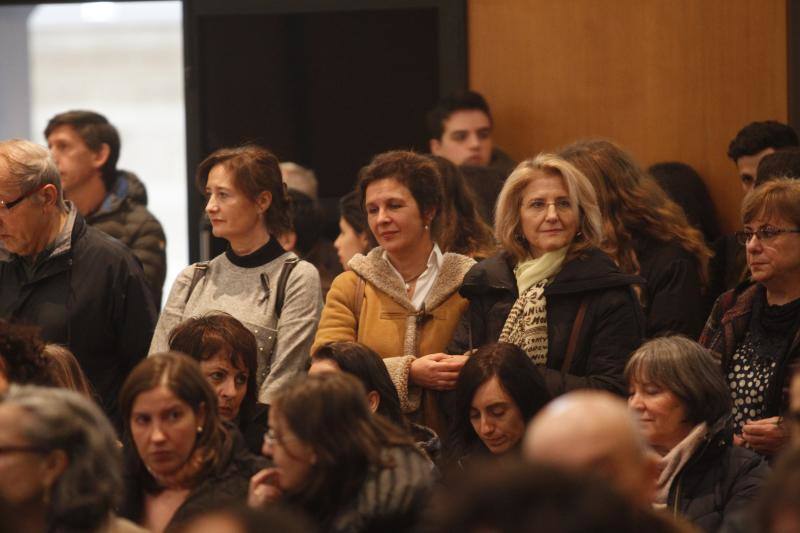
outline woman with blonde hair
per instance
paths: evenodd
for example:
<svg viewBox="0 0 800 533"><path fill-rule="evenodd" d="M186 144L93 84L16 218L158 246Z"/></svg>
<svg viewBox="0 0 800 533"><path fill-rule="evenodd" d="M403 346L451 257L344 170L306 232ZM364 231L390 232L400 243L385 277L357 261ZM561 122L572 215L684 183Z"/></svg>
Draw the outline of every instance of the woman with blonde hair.
<svg viewBox="0 0 800 533"><path fill-rule="evenodd" d="M497 202L495 232L503 250L474 266L465 277L459 293L470 301L468 311L463 315L448 351L452 353L466 353L485 344L500 341L518 345L542 369L549 393L554 396L579 387L603 388L622 394L625 389L623 371L628 355L641 343L644 321L633 286L642 282L641 278L622 273L610 257L598 248L603 238L601 217L594 191L589 181L570 163L553 154L540 154L535 158L522 162L507 179Z"/></svg>
<svg viewBox="0 0 800 533"><path fill-rule="evenodd" d="M646 334L651 337L669 333L680 333L696 338L702 328L708 309L704 288L707 282L708 263L711 253L699 231L690 225L683 210L661 189L653 178L647 175L629 155L614 143L604 140L588 140L575 143L561 150L559 155L571 163L587 177L595 189L603 220L604 238L600 247L612 256L624 273L639 275L646 280L640 295L647 319Z"/></svg>

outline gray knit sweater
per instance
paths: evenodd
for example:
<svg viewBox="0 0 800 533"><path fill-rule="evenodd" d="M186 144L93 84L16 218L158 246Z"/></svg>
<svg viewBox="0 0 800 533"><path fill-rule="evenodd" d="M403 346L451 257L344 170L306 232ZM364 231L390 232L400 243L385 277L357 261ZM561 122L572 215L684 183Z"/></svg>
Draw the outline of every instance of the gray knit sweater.
<svg viewBox="0 0 800 533"><path fill-rule="evenodd" d="M278 389L289 379L306 371L309 353L316 331L322 307L322 300L319 275L315 267L302 260L295 266L287 280L282 311L276 325L274 319L278 277L285 261L296 256L279 248L274 238L261 250L240 260L229 252L221 254L208 263L208 269L189 295L189 290L196 268L192 264L181 272L173 285L156 327L150 348L150 354L168 350L169 335L173 328L185 319L218 311L228 313L243 323L255 336L258 344L259 368L256 380L259 385L258 400L269 405L272 393ZM270 260L264 263L251 258L257 254ZM271 359L267 359L274 342L275 346Z"/></svg>

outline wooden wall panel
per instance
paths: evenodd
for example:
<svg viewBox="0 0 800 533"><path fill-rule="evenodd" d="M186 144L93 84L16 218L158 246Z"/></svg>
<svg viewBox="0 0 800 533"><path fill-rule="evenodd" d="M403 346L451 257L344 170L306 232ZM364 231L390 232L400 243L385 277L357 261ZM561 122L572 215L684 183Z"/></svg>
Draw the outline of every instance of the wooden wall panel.
<svg viewBox="0 0 800 533"><path fill-rule="evenodd" d="M468 0L468 17L470 86L487 96L496 121L496 143L518 159L560 146L574 140L594 136L612 138L631 151L643 166L670 159L694 165L707 182L722 225L728 232L738 227L738 211L742 195L734 166L725 155L729 141L741 127L752 120L787 120L787 73L786 0Z"/></svg>

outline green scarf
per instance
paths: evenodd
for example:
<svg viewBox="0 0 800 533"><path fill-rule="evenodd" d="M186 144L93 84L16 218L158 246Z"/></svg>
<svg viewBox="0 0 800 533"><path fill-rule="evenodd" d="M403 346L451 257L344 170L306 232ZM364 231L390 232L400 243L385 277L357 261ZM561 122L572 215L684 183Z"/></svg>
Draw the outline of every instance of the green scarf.
<svg viewBox="0 0 800 533"><path fill-rule="evenodd" d="M568 250L568 245L560 249L546 253L535 259L529 259L518 263L514 269L514 274L517 280L518 294L522 295L530 287L544 279L553 277L560 270Z"/></svg>

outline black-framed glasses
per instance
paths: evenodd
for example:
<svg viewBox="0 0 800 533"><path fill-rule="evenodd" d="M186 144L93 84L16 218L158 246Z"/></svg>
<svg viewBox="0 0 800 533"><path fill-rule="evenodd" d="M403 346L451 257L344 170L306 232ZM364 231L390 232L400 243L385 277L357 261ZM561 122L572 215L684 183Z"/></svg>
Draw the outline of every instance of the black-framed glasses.
<svg viewBox="0 0 800 533"><path fill-rule="evenodd" d="M740 244L745 245L751 240L754 235L762 242L768 241L783 233L800 233L800 228L778 228L767 227L752 231L745 230L736 232L736 235L737 240Z"/></svg>
<svg viewBox="0 0 800 533"><path fill-rule="evenodd" d="M22 195L13 201L7 202L0 200L0 213L4 213L10 211L14 207L29 197L41 190L45 186L43 185L26 192L22 194Z"/></svg>
<svg viewBox="0 0 800 533"><path fill-rule="evenodd" d="M10 445L6 446L0 446L0 455L11 453L46 453L50 450L44 448L30 445Z"/></svg>

